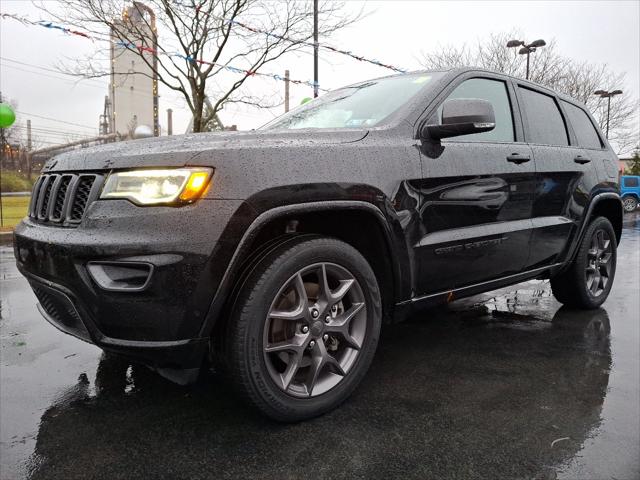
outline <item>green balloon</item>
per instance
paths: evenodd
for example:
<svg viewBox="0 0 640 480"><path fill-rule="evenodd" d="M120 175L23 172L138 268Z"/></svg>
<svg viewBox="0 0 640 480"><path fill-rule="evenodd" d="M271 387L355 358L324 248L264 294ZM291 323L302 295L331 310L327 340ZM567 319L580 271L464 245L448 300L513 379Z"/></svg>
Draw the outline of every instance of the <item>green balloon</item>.
<svg viewBox="0 0 640 480"><path fill-rule="evenodd" d="M15 121L15 114L13 110L10 105L4 103L0 103L0 128L5 128L11 126Z"/></svg>
<svg viewBox="0 0 640 480"><path fill-rule="evenodd" d="M311 101L313 99L309 97L305 97L301 102L300 105L302 105Z"/></svg>

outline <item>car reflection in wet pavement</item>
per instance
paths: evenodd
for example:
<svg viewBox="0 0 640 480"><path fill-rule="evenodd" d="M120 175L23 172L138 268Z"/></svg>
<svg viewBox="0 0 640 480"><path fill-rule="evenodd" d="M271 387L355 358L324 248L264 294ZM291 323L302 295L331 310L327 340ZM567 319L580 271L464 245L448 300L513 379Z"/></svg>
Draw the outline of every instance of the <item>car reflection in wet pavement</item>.
<svg viewBox="0 0 640 480"><path fill-rule="evenodd" d="M2 247L1 392L1 478L15 478L401 478L533 478L640 478L640 442L639 356L640 215L626 216L616 281L610 298L600 310L585 312L564 309L551 297L548 282L534 281L457 302L422 313L406 323L385 327L374 365L358 391L338 410L311 421L293 425L276 424L238 403L224 380L214 373L188 389L174 385L141 366L103 355L101 350L60 333L41 319L35 308L35 298L13 266L11 247Z"/></svg>

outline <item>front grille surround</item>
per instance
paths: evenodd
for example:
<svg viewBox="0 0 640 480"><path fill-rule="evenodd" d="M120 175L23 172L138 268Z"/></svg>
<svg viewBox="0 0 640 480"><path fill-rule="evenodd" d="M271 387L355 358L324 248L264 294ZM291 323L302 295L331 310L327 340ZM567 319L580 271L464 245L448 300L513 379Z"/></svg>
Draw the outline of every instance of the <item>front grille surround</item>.
<svg viewBox="0 0 640 480"><path fill-rule="evenodd" d="M35 183L29 208L29 217L36 222L49 224L54 226L75 227L81 222L88 207L98 196L104 180L104 176L96 173L52 173L41 175Z"/></svg>

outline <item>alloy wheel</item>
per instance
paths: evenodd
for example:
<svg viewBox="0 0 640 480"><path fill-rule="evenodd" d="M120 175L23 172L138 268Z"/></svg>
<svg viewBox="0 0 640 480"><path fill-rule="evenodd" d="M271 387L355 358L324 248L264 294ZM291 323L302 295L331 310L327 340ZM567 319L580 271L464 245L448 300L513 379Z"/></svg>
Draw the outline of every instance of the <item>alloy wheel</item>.
<svg viewBox="0 0 640 480"><path fill-rule="evenodd" d="M628 197L623 200L624 211L630 212L634 211L637 207L637 202L634 198L630 197Z"/></svg>
<svg viewBox="0 0 640 480"><path fill-rule="evenodd" d="M317 263L299 270L285 282L272 302L264 325L263 344L264 357L270 377L279 388L288 394L297 397L314 397L329 391L345 378L357 360L367 332L367 315L363 291L356 278L345 268L333 263Z"/></svg>
<svg viewBox="0 0 640 480"><path fill-rule="evenodd" d="M602 229L594 230L591 240L590 247L587 253L586 280L587 288L594 297L597 297L603 293L611 277L611 262L613 245L608 233Z"/></svg>

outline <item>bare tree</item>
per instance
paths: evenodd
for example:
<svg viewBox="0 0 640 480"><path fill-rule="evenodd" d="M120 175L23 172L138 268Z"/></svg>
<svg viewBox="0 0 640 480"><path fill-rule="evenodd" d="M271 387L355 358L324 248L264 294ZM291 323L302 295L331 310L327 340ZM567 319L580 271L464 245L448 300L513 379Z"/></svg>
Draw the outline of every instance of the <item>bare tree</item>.
<svg viewBox="0 0 640 480"><path fill-rule="evenodd" d="M37 6L54 20L100 38L111 37L121 45L130 45L150 70L156 74L159 82L184 97L193 117L193 131L198 132L212 122L226 104L237 103L265 106L264 99L241 93L241 88L249 78L260 72L262 68L290 52L300 50L313 36L313 15L312 2L291 0L274 1L265 0L147 0L143 3L120 0L66 0L59 9L41 1ZM343 4L324 0L318 7L319 35L325 37L359 20L360 14L350 16L342 12ZM148 7L155 12L157 23L157 47L152 47L154 39L149 38L150 24L140 28L133 23L122 20L123 8L132 5L147 22L144 10ZM99 68L95 55L88 59L74 59L73 68L64 68L65 72L88 78L111 75L107 68ZM211 109L206 106L206 97L211 98ZM230 73L228 67L240 69ZM114 72L118 74L131 74L131 72Z"/></svg>
<svg viewBox="0 0 640 480"><path fill-rule="evenodd" d="M625 73L614 73L606 64L579 63L558 53L556 42L552 40L530 56L530 80L570 96L584 103L592 113L602 129L606 128L607 108L607 101L593 94L598 89L608 90L624 89ZM524 78L526 65L523 57L517 53L517 48L506 48L507 42L512 39L523 39L523 33L516 31L491 35L473 45L465 44L459 47L449 46L442 47L433 52L422 53L420 63L426 68L435 69L468 66L474 66ZM619 155L630 153L638 143L638 101L626 92L612 100L609 124L610 133L609 140L614 144Z"/></svg>

